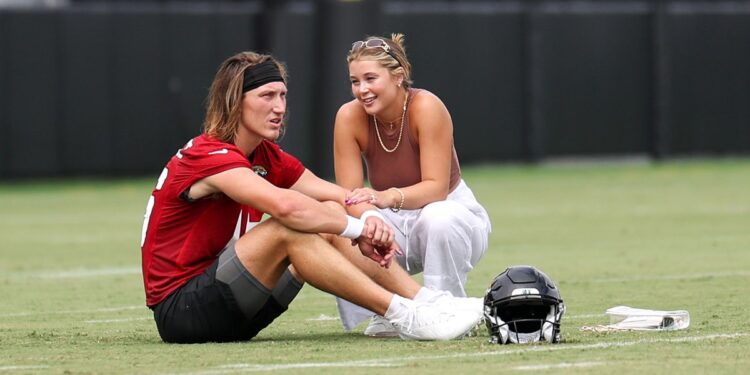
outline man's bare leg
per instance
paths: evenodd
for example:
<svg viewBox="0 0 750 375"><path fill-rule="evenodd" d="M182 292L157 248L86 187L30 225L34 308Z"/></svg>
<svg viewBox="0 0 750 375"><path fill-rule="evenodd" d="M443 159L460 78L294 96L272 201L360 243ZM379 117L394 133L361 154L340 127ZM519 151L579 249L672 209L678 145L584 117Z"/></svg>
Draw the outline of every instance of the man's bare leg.
<svg viewBox="0 0 750 375"><path fill-rule="evenodd" d="M254 228L238 240L234 247L237 260L255 280L269 290L275 287L282 274L292 265L297 273L306 281L317 288L364 307L386 318L397 329L400 336L405 339L426 340L450 340L461 336L473 327L479 319L479 315L465 310L421 304L394 294L381 287L352 263L327 241L333 241L333 235L306 234L289 229L275 219L269 219Z"/></svg>
<svg viewBox="0 0 750 375"><path fill-rule="evenodd" d="M269 289L273 288L285 270L292 264L296 272L307 282L319 289L335 295L367 308L381 315L385 314L393 297L392 293L380 286L319 235L302 233L287 228L272 218L258 225L238 240L235 246L238 258L245 268L261 283Z"/></svg>
<svg viewBox="0 0 750 375"><path fill-rule="evenodd" d="M357 246L351 245L351 240L336 236L332 240L332 245L347 259L369 277L376 283L392 293L411 299L413 299L422 287L418 282L416 282L394 259L389 268L385 268L361 254Z"/></svg>

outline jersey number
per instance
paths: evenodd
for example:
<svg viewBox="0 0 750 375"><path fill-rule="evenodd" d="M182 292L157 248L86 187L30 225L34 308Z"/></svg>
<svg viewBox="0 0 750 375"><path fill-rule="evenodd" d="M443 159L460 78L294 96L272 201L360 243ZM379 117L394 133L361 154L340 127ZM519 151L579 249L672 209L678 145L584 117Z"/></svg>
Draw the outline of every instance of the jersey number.
<svg viewBox="0 0 750 375"><path fill-rule="evenodd" d="M155 203L155 198L152 193L149 199L147 205L144 216L144 219L142 227L141 244L141 248L144 245L150 219L151 214ZM165 167L160 175L156 185L155 190L159 191L163 187L164 183L168 176L168 169ZM181 159L183 156L181 151L192 147L193 140L191 139L182 149L178 150L175 156Z"/></svg>

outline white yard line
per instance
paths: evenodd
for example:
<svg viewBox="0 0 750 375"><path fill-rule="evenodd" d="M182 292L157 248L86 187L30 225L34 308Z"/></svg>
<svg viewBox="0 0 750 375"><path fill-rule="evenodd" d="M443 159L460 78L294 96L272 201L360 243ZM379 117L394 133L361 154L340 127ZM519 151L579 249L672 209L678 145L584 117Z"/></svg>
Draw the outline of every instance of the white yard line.
<svg viewBox="0 0 750 375"><path fill-rule="evenodd" d="M92 268L79 268L64 270L30 271L22 272L3 272L1 278L18 279L26 280L30 279L34 280L37 279L50 280L87 278L98 277L141 275L142 268L134 266L116 267Z"/></svg>
<svg viewBox="0 0 750 375"><path fill-rule="evenodd" d="M7 365L5 366L0 366L0 371L10 371L27 370L44 369L49 368L49 366L35 365Z"/></svg>
<svg viewBox="0 0 750 375"><path fill-rule="evenodd" d="M113 267L109 268L89 269L76 269L64 271L53 271L30 273L31 276L47 279L57 279L80 278L98 277L103 276L135 275L140 275L142 271L141 267Z"/></svg>
<svg viewBox="0 0 750 375"><path fill-rule="evenodd" d="M82 310L53 311L31 312L23 312L0 314L0 318L7 317L20 317L36 315L52 315L67 314L69 315L107 313L114 312L136 310L141 310L148 311L148 308L143 305L137 305L135 306L128 306ZM149 320L153 319L152 315L147 317L122 318L112 319L90 320L82 321L88 324L109 323L128 322L132 321Z"/></svg>
<svg viewBox="0 0 750 375"><path fill-rule="evenodd" d="M241 364L220 366L220 370L217 371L227 370L231 372L242 372L263 371L276 370L297 369L314 368L347 367L395 367L400 366L403 364L385 363L375 360L368 360L366 361L357 361L333 363L309 363L289 364L267 365Z"/></svg>
<svg viewBox="0 0 750 375"><path fill-rule="evenodd" d="M563 316L563 320L574 319L572 320L581 319L586 319L604 317L606 316L605 312L600 314L589 314L569 315L571 316L565 315Z"/></svg>
<svg viewBox="0 0 750 375"><path fill-rule="evenodd" d="M723 339L732 339L747 336L749 333L735 333L733 334L713 334L709 335L668 338L640 339L642 340L614 342L607 342L591 344L517 346L513 348L487 352L469 353L460 353L445 355L412 356L353 361L288 363L284 364L260 364L244 363L223 365L211 370L181 373L178 375L219 375L235 373L280 370L289 370L309 368L374 367L392 367L405 365L409 362L431 360L499 356L531 352L550 352L574 350L590 350L632 346L640 344L690 342Z"/></svg>
<svg viewBox="0 0 750 375"><path fill-rule="evenodd" d="M70 310L48 311L19 312L11 313L6 313L0 314L0 317L16 317L38 315L47 315L70 314L88 314L106 312L114 312L132 310L145 310L149 309L145 305L139 305L115 307L94 309L84 310Z"/></svg>
<svg viewBox="0 0 750 375"><path fill-rule="evenodd" d="M604 365L606 362L576 362L572 363L568 362L560 362L562 363L546 364L532 365L528 365L513 367L512 369L516 370L525 371L533 371L553 369L570 368L584 368Z"/></svg>
<svg viewBox="0 0 750 375"><path fill-rule="evenodd" d="M306 321L338 321L341 319L337 316L333 316L324 314L320 314L318 317L312 318L307 318Z"/></svg>
<svg viewBox="0 0 750 375"><path fill-rule="evenodd" d="M152 320L155 318L151 317L140 317L136 318L132 318L114 319L92 320L87 320L83 322L89 324L111 323L131 322L134 321Z"/></svg>

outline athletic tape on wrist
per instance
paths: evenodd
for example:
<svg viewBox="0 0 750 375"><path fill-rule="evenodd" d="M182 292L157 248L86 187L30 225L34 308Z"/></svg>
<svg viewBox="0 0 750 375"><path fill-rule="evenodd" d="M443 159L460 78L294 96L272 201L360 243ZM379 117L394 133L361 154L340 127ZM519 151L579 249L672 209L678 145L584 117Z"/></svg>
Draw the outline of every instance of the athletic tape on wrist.
<svg viewBox="0 0 750 375"><path fill-rule="evenodd" d="M339 235L351 239L356 239L361 236L364 228L364 221L351 216L347 215L347 225L343 232Z"/></svg>

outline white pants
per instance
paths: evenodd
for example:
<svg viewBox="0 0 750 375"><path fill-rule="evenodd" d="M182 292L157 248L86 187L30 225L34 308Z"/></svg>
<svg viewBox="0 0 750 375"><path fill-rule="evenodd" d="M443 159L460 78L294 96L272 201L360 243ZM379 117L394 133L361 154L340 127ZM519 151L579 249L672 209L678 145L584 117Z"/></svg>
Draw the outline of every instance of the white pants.
<svg viewBox="0 0 750 375"><path fill-rule="evenodd" d="M421 209L393 212L387 208L379 210L396 232L396 240L404 254L396 257L397 262L410 274L423 273L424 286L432 289L449 291L455 296L466 297L465 286L468 272L472 270L486 251L491 225L487 212L478 202L465 182L461 181L454 191L449 194L446 200L430 203ZM360 323L375 314L370 311L337 297L337 304L345 330L350 330Z"/></svg>

